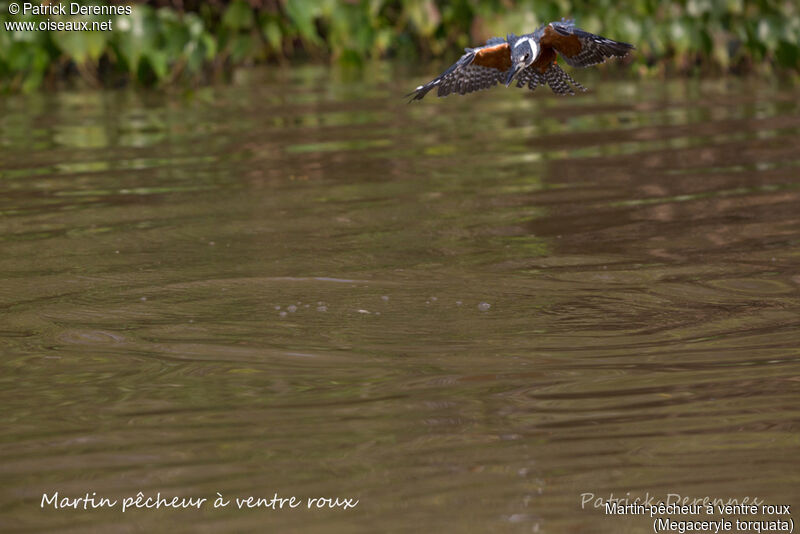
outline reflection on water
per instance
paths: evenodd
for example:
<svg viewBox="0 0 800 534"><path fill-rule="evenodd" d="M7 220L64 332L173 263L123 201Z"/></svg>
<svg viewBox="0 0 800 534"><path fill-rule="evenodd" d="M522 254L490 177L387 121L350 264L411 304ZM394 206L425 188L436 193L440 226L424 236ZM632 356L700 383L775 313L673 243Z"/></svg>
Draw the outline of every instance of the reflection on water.
<svg viewBox="0 0 800 534"><path fill-rule="evenodd" d="M650 525L640 518L609 518L579 506L581 493L756 497L780 505L797 498L798 394L800 390L800 93L795 89L741 81L593 82L594 91L571 99L507 90L407 105L386 73L376 83L332 81L324 70L300 69L287 80L265 76L186 97L122 92L13 96L0 101L0 309L2 426L0 530L132 531L171 528L189 531L381 531L558 532L641 532ZM188 496L335 496L361 499L355 511L127 511L122 528L118 511L41 511L41 493L55 491L74 496L90 492L115 499L141 492Z"/></svg>

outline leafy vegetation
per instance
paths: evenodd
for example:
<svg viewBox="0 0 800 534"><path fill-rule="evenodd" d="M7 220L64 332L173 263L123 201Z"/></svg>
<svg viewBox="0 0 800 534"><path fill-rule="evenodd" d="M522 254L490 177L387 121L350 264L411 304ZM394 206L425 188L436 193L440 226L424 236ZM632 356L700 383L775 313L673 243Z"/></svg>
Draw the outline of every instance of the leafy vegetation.
<svg viewBox="0 0 800 534"><path fill-rule="evenodd" d="M800 4L795 0L685 0L678 1L638 0L622 4L608 0L248 0L219 1L163 0L133 4L131 15L10 15L8 0L0 0L0 84L8 89L29 89L76 75L91 84L117 84L131 80L146 85L167 84L182 81L193 82L220 75L237 66L267 62L284 62L300 58L355 64L377 58L424 59L454 54L463 47L474 45L491 36L529 32L543 22L574 16L582 28L636 44L637 52L631 60L640 73L657 74L669 70L685 73L730 71L737 72L781 68L797 71L800 66ZM112 31L47 31L24 29L10 24L28 21L37 24L46 21L111 21Z"/></svg>

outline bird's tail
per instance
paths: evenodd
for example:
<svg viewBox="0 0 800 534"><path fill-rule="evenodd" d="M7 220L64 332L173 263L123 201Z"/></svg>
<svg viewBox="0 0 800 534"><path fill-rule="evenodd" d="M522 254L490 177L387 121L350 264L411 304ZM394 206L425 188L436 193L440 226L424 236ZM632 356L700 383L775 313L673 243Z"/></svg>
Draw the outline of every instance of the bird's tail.
<svg viewBox="0 0 800 534"><path fill-rule="evenodd" d="M564 95L575 95L574 87L584 92L588 90L578 82L556 64L553 64L544 74L545 80L555 94Z"/></svg>

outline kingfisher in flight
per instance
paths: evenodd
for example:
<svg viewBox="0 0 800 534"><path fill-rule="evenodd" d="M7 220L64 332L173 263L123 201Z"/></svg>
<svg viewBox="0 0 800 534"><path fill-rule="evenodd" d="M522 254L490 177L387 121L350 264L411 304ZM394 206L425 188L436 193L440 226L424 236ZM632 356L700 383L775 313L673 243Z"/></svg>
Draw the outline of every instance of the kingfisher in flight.
<svg viewBox="0 0 800 534"><path fill-rule="evenodd" d="M518 88L528 86L531 91L540 85L549 85L553 92L560 95L575 95L573 87L586 92L584 87L558 66L557 55L561 55L568 65L575 67L587 67L601 63L612 57L624 57L634 47L630 44L613 40L581 30L575 26L574 21L562 19L542 26L532 33L519 36L511 34L504 38L490 38L483 47L467 48L461 58L435 79L418 87L408 95L412 101L421 99L434 88L438 88L437 93L440 98L452 93L465 94L493 87L500 82L508 86L515 80Z"/></svg>

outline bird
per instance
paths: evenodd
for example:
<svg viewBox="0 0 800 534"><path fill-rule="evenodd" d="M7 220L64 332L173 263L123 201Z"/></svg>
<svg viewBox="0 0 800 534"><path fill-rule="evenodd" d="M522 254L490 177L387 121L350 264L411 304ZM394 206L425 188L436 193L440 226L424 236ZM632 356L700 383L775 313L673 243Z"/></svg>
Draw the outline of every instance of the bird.
<svg viewBox="0 0 800 534"><path fill-rule="evenodd" d="M557 62L557 55L561 56L568 65L575 67L587 67L602 63L612 57L624 57L635 47L631 44L614 40L587 32L576 27L574 20L564 19L560 21L542 25L532 33L519 36L510 33L506 38L494 37L488 40L485 45L474 48L466 48L460 59L432 81L418 87L406 96L411 98L410 102L423 99L428 92L436 87L439 98L455 93L462 95L480 90L489 89L502 82L508 87L515 79L519 88L527 86L532 92L539 86L549 85L552 91L559 95L575 95L575 88L584 91L588 90L560 68Z"/></svg>

